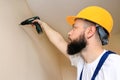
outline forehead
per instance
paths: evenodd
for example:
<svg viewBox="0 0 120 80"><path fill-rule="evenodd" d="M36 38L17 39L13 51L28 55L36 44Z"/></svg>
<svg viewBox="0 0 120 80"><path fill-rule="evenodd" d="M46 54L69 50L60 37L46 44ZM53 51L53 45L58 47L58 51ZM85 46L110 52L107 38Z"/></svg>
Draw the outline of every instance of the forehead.
<svg viewBox="0 0 120 80"><path fill-rule="evenodd" d="M84 25L84 21L80 19L75 19L73 26L73 27L82 26Z"/></svg>

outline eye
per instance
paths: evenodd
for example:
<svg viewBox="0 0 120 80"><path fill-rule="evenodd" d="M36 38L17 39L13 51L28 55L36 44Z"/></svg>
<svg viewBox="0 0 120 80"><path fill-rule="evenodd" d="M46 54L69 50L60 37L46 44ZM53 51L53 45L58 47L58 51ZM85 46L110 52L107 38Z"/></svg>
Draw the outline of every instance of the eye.
<svg viewBox="0 0 120 80"><path fill-rule="evenodd" d="M73 29L74 30L76 30L78 28L74 26Z"/></svg>
<svg viewBox="0 0 120 80"><path fill-rule="evenodd" d="M72 29L74 32L75 28L75 27L73 27Z"/></svg>

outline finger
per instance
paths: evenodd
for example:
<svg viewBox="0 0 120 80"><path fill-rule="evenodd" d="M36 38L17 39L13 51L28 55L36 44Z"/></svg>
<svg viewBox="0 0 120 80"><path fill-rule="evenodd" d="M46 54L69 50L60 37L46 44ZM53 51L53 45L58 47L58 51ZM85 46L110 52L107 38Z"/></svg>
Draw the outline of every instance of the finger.
<svg viewBox="0 0 120 80"><path fill-rule="evenodd" d="M40 20L38 19L34 19L36 20L32 21L32 23L37 22Z"/></svg>
<svg viewBox="0 0 120 80"><path fill-rule="evenodd" d="M31 24L34 29L35 27L35 25L33 24Z"/></svg>

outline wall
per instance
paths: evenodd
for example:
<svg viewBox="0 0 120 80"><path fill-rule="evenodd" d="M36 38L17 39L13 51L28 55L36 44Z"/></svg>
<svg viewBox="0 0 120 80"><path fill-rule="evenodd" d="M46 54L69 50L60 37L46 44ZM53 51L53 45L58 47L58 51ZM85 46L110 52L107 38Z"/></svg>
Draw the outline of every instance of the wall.
<svg viewBox="0 0 120 80"><path fill-rule="evenodd" d="M0 80L75 80L76 76L76 69L72 67L71 66L69 61L64 57L66 56L61 55L59 51L49 42L45 35L46 34L42 34L38 35L35 30L35 29L30 26L22 26L18 25L21 21L34 15L32 13L30 10L27 5L25 0L0 0ZM115 33L110 39L110 43L108 46L104 46L108 49L114 50L115 52L120 53L119 49L120 45L119 46L120 37L120 33ZM65 28L61 29L62 33L66 32ZM62 30L64 29L65 31Z"/></svg>
<svg viewBox="0 0 120 80"><path fill-rule="evenodd" d="M110 36L109 43L107 46L105 46L106 49L111 50L117 53L118 54L120 54L120 42L119 44L120 38L120 32L115 34L114 34Z"/></svg>
<svg viewBox="0 0 120 80"><path fill-rule="evenodd" d="M38 35L34 29L30 26L20 26L19 23L23 20L32 16L33 16L27 5L25 0L0 0L0 80L63 80L60 78L62 78L61 76L59 64L59 57L58 53L60 53L53 47L55 46L51 45L47 39L48 38L44 38L45 36L44 34Z"/></svg>

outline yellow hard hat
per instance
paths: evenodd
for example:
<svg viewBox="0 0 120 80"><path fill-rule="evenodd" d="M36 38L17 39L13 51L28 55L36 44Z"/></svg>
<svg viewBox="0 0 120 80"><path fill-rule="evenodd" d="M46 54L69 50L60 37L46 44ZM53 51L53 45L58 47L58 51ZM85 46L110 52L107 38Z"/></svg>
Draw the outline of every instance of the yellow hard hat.
<svg viewBox="0 0 120 80"><path fill-rule="evenodd" d="M68 16L67 18L67 22L71 25L75 24L74 23L75 18L81 18L89 20L101 26L107 30L109 34L111 32L113 25L113 20L111 14L106 10L98 6L91 6L86 8L85 8L79 12L76 16Z"/></svg>

